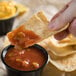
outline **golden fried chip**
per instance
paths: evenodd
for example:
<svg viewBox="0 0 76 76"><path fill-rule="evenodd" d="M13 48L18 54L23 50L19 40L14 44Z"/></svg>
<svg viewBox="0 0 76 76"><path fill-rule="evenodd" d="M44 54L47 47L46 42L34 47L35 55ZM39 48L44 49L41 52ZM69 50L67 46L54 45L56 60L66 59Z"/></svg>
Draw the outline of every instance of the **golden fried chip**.
<svg viewBox="0 0 76 76"><path fill-rule="evenodd" d="M52 35L57 33L65 29L66 28L67 28L68 25L65 26L67 27L64 27L64 28L57 31L52 32L48 27L48 24L49 22L47 18L43 12L41 11L42 12L38 12L38 13L33 15L30 19L21 26L18 28L7 34L10 41L13 45L18 45L22 47L23 48L25 48L34 44L42 40L47 38ZM13 40L12 39L14 39L14 43ZM28 32L28 36L27 34Z"/></svg>

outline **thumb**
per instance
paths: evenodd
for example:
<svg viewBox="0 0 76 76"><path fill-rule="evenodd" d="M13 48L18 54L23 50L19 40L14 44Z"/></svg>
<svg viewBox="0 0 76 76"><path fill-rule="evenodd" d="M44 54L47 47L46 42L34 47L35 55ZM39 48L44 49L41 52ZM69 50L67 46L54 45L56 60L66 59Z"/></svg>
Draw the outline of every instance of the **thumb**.
<svg viewBox="0 0 76 76"><path fill-rule="evenodd" d="M73 0L68 4L67 4L65 8L57 14L54 16L52 21L50 21L49 26L50 30L54 31L57 30L58 30L66 26L67 23L71 22L74 17L76 17L76 13L75 15L76 9L75 11L76 5L76 0L74 2Z"/></svg>

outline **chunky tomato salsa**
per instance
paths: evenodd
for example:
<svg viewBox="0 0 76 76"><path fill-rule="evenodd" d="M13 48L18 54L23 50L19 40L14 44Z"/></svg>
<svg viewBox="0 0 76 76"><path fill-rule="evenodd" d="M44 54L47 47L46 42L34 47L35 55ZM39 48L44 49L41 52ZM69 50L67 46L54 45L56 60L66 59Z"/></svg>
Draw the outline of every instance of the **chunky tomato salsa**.
<svg viewBox="0 0 76 76"><path fill-rule="evenodd" d="M15 69L23 71L31 71L39 68L45 63L45 59L46 60L44 55L41 51L41 50L38 49L33 47L29 47L31 48L22 49L24 50L19 50L15 48L10 48L8 52L6 54L5 58L5 62L10 66Z"/></svg>
<svg viewBox="0 0 76 76"><path fill-rule="evenodd" d="M7 34L8 38L12 45L14 45L20 48L26 48L38 42L41 38L32 31L28 30L27 31L24 25L23 25L21 26L20 27L16 29L11 32L10 32Z"/></svg>

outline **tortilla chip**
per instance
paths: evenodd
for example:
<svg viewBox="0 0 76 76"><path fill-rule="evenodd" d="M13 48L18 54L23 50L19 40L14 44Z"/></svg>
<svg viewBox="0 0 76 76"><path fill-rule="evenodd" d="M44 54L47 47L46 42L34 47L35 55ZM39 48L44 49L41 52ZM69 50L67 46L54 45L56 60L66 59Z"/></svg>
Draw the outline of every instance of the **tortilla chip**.
<svg viewBox="0 0 76 76"><path fill-rule="evenodd" d="M60 44L54 43L54 40L52 38L54 37L49 37L49 38L39 43L39 44L45 48L48 52L50 57L50 64L53 64L58 70L67 72L71 72L76 70L76 45L64 46L66 45L62 46L64 45L60 46L58 45ZM52 44L52 42L53 42L53 43ZM56 47L56 45L57 45L57 46Z"/></svg>
<svg viewBox="0 0 76 76"><path fill-rule="evenodd" d="M67 43L61 43L59 44L57 40L52 36L47 39L48 40L42 41L45 43L45 47L41 42L40 45L44 47L48 50L49 49L54 55L59 56L63 56L61 57L65 56L76 53L76 45L68 45L68 41Z"/></svg>
<svg viewBox="0 0 76 76"><path fill-rule="evenodd" d="M31 31L33 33L33 37L35 35L36 36L36 39L35 38L31 39L31 38L29 38L29 41L28 40L25 40L24 41L20 39L19 40L21 44L23 44L24 43L24 46L22 45L22 47L26 48L26 47L30 46L44 39L48 38L50 36L64 30L65 29L69 26L67 25L64 28L57 31L52 32L52 31L48 28L48 23L49 23L48 19L46 18L45 14L42 11L37 13L37 14L35 14L29 20L23 24L24 26L21 26L14 31L18 31L21 28L22 30L24 30L24 31ZM15 45L15 44L18 45L19 44L18 41L16 40L13 42L13 41L11 41L11 39L16 39L12 37L14 37L18 35L16 34L13 31L7 34L10 41L10 42ZM28 41L28 44L25 41ZM11 35L15 35L15 36L11 36ZM27 36L25 38L26 39ZM30 40L32 40L31 42ZM29 35L30 36L31 34ZM10 38L12 38L10 39ZM14 42L16 42L14 43ZM24 42L22 43L22 42ZM26 46L26 45L28 45ZM20 31L21 32L21 31Z"/></svg>
<svg viewBox="0 0 76 76"><path fill-rule="evenodd" d="M74 35L69 34L67 37L62 40L56 42L60 45L59 46L63 45L66 46L72 45L76 45L76 37L72 36Z"/></svg>
<svg viewBox="0 0 76 76"><path fill-rule="evenodd" d="M76 45L70 45L70 46L66 46L64 45L64 46L63 45L62 46L59 46L60 45L56 46L58 44L54 43L54 40L52 39L53 37L49 37L49 38L39 43L40 45L43 46L48 52L50 57L50 64L53 64L57 69L61 71L66 71L67 72L75 71L76 70ZM53 43L52 42L53 42ZM54 44L53 43L54 43ZM55 45L54 45L55 44Z"/></svg>
<svg viewBox="0 0 76 76"><path fill-rule="evenodd" d="M57 68L62 71L69 72L75 71L76 69L76 54L71 54L71 55L63 57L64 58L59 57L61 58L56 60L57 59L54 60L53 58L52 60L50 55L50 62Z"/></svg>
<svg viewBox="0 0 76 76"><path fill-rule="evenodd" d="M24 30L24 29L35 33L33 34L38 36L36 40L34 37L32 41L29 40L28 44L29 43L28 45L27 43L26 41L24 44L27 44L27 46L26 45L22 46L24 45L21 46L24 47L24 48L30 46L38 42L42 39L46 38L47 36L48 35L44 33L46 33L46 31L45 27L47 26L47 22L48 22L46 17L42 14L42 16L44 16L46 21L45 25L43 21L39 16L38 18L37 14L33 15L25 24L24 22L24 26L21 26L15 30L7 34L9 39L11 43L15 45L15 44L18 45L17 41L15 40L14 42L10 39L14 39L14 37L18 35L14 33L14 31L18 31L20 29ZM25 41L21 40L19 41L23 41L23 42ZM12 35L16 35L14 36ZM44 29L43 30L43 28L44 28ZM21 31L20 30L20 32L21 32ZM31 35L31 34L30 33L30 35ZM25 39L26 39L26 38L25 37ZM22 44L23 44L23 43L22 43Z"/></svg>
<svg viewBox="0 0 76 76"><path fill-rule="evenodd" d="M16 4L16 6L18 10L19 13L18 16L22 16L23 14L28 12L29 10L29 8L21 4Z"/></svg>
<svg viewBox="0 0 76 76"><path fill-rule="evenodd" d="M50 37L50 36L60 32L66 29L69 25L69 23L62 29L61 29L57 31L52 31L48 28L48 24L49 22L43 11L41 11L31 17L25 24L26 26L25 25L26 29L32 30L33 31L43 39Z"/></svg>
<svg viewBox="0 0 76 76"><path fill-rule="evenodd" d="M58 70L63 71L69 72L74 71L76 70L76 49L75 51L76 48L74 46L76 46L75 44L73 47L71 46L67 46L69 47L65 46L64 47L62 46L58 47L60 46L55 46L56 44L55 45L51 42L55 40L50 39L52 38L50 36L49 38L42 41L43 42L37 43L39 44L45 48L48 52L50 57L50 64L53 64Z"/></svg>

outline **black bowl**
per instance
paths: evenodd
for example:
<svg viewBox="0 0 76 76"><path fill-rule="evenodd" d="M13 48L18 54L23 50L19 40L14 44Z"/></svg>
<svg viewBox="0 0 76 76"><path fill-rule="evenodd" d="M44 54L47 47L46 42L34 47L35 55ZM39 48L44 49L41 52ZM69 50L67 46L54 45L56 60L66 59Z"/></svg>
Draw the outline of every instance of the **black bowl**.
<svg viewBox="0 0 76 76"><path fill-rule="evenodd" d="M34 45L30 47L34 47L38 49L43 52L43 53L45 57L45 63L39 68L35 70L29 71L23 71L17 70L7 65L5 61L4 60L5 56L8 51L8 49L12 48L13 47L15 46L10 45L3 49L2 53L1 54L1 59L4 64L6 68L7 74L7 76L41 76L41 74L43 70L43 69L47 63L48 61L48 54L44 48L37 44Z"/></svg>
<svg viewBox="0 0 76 76"><path fill-rule="evenodd" d="M10 30L11 32L14 22L15 19L18 14L17 12L15 15L5 19L0 19L0 36L6 35Z"/></svg>

